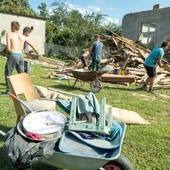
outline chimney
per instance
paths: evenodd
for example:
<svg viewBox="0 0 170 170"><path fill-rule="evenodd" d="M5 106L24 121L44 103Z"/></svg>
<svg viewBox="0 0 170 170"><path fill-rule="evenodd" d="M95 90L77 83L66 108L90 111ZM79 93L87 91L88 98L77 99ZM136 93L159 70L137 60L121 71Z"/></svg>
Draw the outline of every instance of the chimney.
<svg viewBox="0 0 170 170"><path fill-rule="evenodd" d="M157 10L162 8L162 5L160 4L156 4L153 6L153 10Z"/></svg>

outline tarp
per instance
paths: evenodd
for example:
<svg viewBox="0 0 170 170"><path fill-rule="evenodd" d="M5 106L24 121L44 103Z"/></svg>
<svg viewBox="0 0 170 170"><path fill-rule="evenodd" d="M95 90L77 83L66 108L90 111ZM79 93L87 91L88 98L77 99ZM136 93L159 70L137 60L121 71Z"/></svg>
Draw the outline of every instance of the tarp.
<svg viewBox="0 0 170 170"><path fill-rule="evenodd" d="M91 113L100 114L100 106L96 97L92 92L91 92L86 95L78 95L77 100L77 113L80 114L89 114ZM58 101L57 101L60 106L68 113L70 113L71 107L71 101L68 101L59 99Z"/></svg>
<svg viewBox="0 0 170 170"><path fill-rule="evenodd" d="M57 140L57 139L48 140L40 142L35 142L30 140L23 137L17 132L17 128L15 127L8 132L5 138L4 149L5 154L8 158L11 164L16 168L22 170L26 170L26 169L31 167L32 165L37 163L47 158L50 158L53 154L55 152L55 148Z"/></svg>
<svg viewBox="0 0 170 170"><path fill-rule="evenodd" d="M118 123L114 122L112 124L111 135L109 136L105 139L98 138L98 137L90 139L82 137L79 132L70 131L68 130L64 132L59 142L59 144L58 146L60 151L62 152L69 153L73 155L87 156L91 157L110 158L114 153L117 148L118 150L121 144L122 133L123 133L121 126Z"/></svg>

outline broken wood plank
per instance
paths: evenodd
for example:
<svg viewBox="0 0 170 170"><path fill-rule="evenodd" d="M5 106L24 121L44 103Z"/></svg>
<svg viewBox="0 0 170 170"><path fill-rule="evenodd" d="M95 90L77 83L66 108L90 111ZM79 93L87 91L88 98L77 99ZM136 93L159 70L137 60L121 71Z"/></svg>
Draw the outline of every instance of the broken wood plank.
<svg viewBox="0 0 170 170"><path fill-rule="evenodd" d="M125 43L130 45L134 47L135 48L136 47L141 49L145 51L150 53L150 50L145 48L142 46L132 41L133 40L129 41L129 40L124 38L123 40L123 37L119 36L119 37L114 36L116 37L113 37L123 42L125 42Z"/></svg>
<svg viewBox="0 0 170 170"><path fill-rule="evenodd" d="M165 68L163 69L167 71L170 72L170 65L169 64L165 64L161 67Z"/></svg>
<svg viewBox="0 0 170 170"><path fill-rule="evenodd" d="M129 73L133 75L135 75L144 76L146 73L142 71L131 71L130 69Z"/></svg>
<svg viewBox="0 0 170 170"><path fill-rule="evenodd" d="M154 86L156 84L167 75L165 74L160 74L159 76L158 74L154 82Z"/></svg>
<svg viewBox="0 0 170 170"><path fill-rule="evenodd" d="M101 59L101 64L106 64L111 60L108 59Z"/></svg>
<svg viewBox="0 0 170 170"><path fill-rule="evenodd" d="M111 74L103 74L100 78L101 81L104 82L116 83L123 82L133 83L136 82L136 76L126 76Z"/></svg>
<svg viewBox="0 0 170 170"><path fill-rule="evenodd" d="M160 85L156 84L155 86L154 84L154 87L164 89L170 89L170 85Z"/></svg>

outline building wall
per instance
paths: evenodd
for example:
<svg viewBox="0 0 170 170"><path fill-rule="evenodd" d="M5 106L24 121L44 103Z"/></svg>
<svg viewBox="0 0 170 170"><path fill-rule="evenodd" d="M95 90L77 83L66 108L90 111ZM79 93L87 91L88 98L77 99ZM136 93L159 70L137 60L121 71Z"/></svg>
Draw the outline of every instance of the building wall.
<svg viewBox="0 0 170 170"><path fill-rule="evenodd" d="M7 13L0 12L0 22L1 20L0 32L1 34L1 31L5 30L9 33L11 30L10 31L10 26L12 21L18 21L20 24L20 32L22 33L23 28L27 26L29 27L33 27L33 30L29 37L33 43L37 50L38 48L41 54L43 54L45 53L45 21L42 19L34 17L30 17L22 15L18 15ZM6 38L3 38L1 42L6 44ZM31 50L31 47L30 48Z"/></svg>
<svg viewBox="0 0 170 170"><path fill-rule="evenodd" d="M164 8L156 10L142 11L144 12L131 13L124 16L122 23L122 35L126 37L134 40L137 41L139 40L139 35L140 27L141 23L148 22L156 21L157 23L157 28L155 40L155 45L160 45L162 41L164 41L168 39L170 39L170 7L166 8Z"/></svg>

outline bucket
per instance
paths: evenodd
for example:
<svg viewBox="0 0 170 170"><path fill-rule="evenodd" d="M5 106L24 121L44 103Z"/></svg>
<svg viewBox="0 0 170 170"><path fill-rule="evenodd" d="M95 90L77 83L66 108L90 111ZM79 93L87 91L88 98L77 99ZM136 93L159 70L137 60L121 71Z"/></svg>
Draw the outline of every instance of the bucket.
<svg viewBox="0 0 170 170"><path fill-rule="evenodd" d="M29 132L38 134L42 136L47 139L59 137L61 136L63 131L64 131L65 125L67 121L66 117L62 113L55 111L42 111L38 112L33 112L29 114L23 119L22 123L24 132L27 133Z"/></svg>

